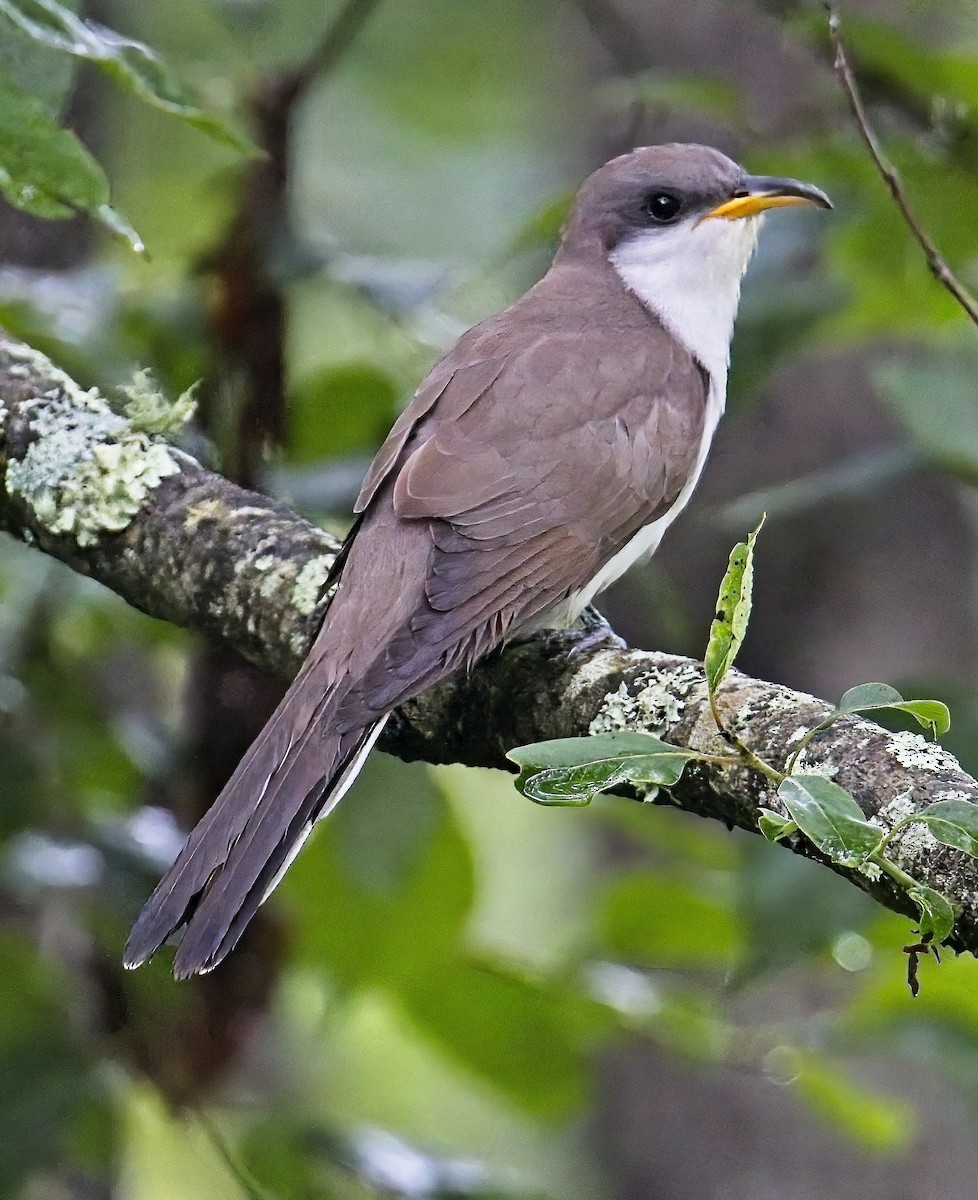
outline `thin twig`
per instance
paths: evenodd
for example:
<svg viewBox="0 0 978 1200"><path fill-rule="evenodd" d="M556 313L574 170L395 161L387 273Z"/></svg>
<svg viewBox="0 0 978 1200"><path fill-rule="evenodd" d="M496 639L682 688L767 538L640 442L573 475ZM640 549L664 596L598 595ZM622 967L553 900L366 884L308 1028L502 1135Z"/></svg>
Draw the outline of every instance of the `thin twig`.
<svg viewBox="0 0 978 1200"><path fill-rule="evenodd" d="M283 81L282 100L290 107L301 99L315 80L332 70L358 35L381 0L348 0L318 45L303 63Z"/></svg>
<svg viewBox="0 0 978 1200"><path fill-rule="evenodd" d="M974 324L978 327L978 302L956 277L919 221L909 202L897 170L886 157L869 123L857 85L847 59L841 33L841 25L838 15L829 7L829 35L835 51L834 68L847 99L860 133L896 205L924 254L931 273L958 303Z"/></svg>

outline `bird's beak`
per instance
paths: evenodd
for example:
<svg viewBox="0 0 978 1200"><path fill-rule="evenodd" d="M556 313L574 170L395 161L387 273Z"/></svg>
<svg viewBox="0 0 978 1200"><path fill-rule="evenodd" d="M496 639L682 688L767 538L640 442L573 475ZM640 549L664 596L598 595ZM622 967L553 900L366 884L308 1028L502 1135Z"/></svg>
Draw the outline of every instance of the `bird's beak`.
<svg viewBox="0 0 978 1200"><path fill-rule="evenodd" d="M827 195L817 187L791 179L759 176L745 176L733 197L705 214L702 219L716 218L737 219L754 216L770 208L789 206L812 206L829 209L833 207Z"/></svg>

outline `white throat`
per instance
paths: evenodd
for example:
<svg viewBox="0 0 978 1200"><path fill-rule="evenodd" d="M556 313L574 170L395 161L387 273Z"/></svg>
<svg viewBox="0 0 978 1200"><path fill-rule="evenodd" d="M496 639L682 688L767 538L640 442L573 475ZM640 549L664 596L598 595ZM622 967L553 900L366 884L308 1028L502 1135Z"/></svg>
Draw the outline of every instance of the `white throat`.
<svg viewBox="0 0 978 1200"><path fill-rule="evenodd" d="M656 549L666 529L687 504L701 473L724 405L730 345L743 274L757 240L758 219L748 218L740 220L711 219L695 225L650 231L623 244L613 252L610 259L626 286L654 312L673 336L680 340L710 375L707 405L698 456L690 474L671 508L643 528L601 568L591 582L545 614L539 623L556 627L573 623L590 601L637 562L647 559Z"/></svg>
<svg viewBox="0 0 978 1200"><path fill-rule="evenodd" d="M652 229L622 243L610 254L610 261L627 287L658 316L667 330L679 339L709 373L721 408L724 402L731 341L743 274L757 241L759 217L733 220L714 218L665 229Z"/></svg>

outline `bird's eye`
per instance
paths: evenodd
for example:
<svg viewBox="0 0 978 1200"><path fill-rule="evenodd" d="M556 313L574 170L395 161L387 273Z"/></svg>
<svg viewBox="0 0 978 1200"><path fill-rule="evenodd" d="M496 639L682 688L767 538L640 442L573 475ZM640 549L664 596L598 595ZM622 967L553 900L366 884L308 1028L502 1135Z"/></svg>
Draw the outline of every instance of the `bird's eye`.
<svg viewBox="0 0 978 1200"><path fill-rule="evenodd" d="M667 223L675 219L681 208L680 200L670 193L662 192L649 194L645 202L645 210L649 218L655 223Z"/></svg>

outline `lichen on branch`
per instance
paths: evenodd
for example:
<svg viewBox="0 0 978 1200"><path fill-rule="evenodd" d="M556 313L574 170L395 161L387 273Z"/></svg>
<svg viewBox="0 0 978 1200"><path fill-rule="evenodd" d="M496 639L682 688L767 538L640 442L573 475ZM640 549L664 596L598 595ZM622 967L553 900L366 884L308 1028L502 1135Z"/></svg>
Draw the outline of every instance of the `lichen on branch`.
<svg viewBox="0 0 978 1200"><path fill-rule="evenodd" d="M158 430L174 431L190 409L190 396L170 407L145 378L133 381L118 413L96 389L87 390L33 349L0 333L0 476L4 484L0 508L0 527L99 581L145 612L225 642L250 658L287 676L301 660L326 604L321 587L339 544L330 535L297 517L287 506L237 487L160 438Z"/></svg>
<svg viewBox="0 0 978 1200"><path fill-rule="evenodd" d="M297 671L322 621L328 599L322 591L338 542L279 502L235 486L180 451L155 441L34 351L0 334L0 476L7 486L0 496L0 527L101 582L146 613L206 634L285 680ZM540 636L513 645L402 706L388 725L380 747L408 759L506 768L505 751L532 742L625 728L648 731L679 747L722 758L726 747L713 720L703 668L692 660L597 643L570 656L565 637ZM806 772L828 776L854 796L866 817L886 831L936 800L978 800L978 782L963 772L951 755L914 734L893 734L860 717L845 716L817 735L799 756ZM812 697L732 671L716 696L726 730L752 752L782 770L806 734L833 712L831 706ZM951 946L978 951L978 871L974 858L940 845L917 825L897 832L888 851L905 872L953 900L957 918ZM733 765L698 761L672 791L672 800L687 810L756 832L760 808L779 809L771 780L741 764ZM136 476L142 489L139 507L118 517L118 529L104 519L104 498L93 501L102 522L88 514L91 496L77 497L65 481L94 470L119 471L126 455L111 449L137 437L146 462ZM905 892L871 871L833 868L889 907L913 917L914 909ZM31 458L62 464L33 486L27 484ZM824 862L813 844L798 836L789 839L790 850ZM162 472L159 452L176 468Z"/></svg>
<svg viewBox="0 0 978 1200"><path fill-rule="evenodd" d="M48 373L46 385L37 395L20 403L19 410L26 420L26 448L20 456L8 456L5 475L6 493L24 504L38 524L53 534L71 535L81 548L94 545L102 532L116 532L125 528L163 478L180 471L171 449L116 412L96 389L85 391L63 372L55 371L48 359L26 346L8 343L3 348L9 375L26 380Z"/></svg>

